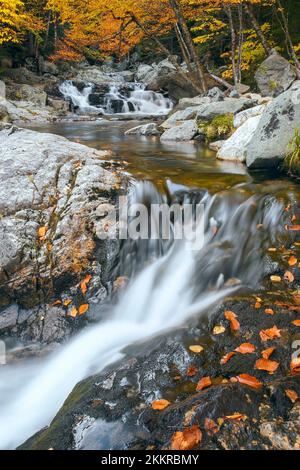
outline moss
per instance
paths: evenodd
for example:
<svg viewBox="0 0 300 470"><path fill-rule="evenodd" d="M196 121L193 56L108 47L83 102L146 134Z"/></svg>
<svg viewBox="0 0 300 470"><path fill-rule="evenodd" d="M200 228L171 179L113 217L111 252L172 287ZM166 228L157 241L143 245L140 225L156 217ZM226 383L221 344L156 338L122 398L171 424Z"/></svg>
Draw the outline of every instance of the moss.
<svg viewBox="0 0 300 470"><path fill-rule="evenodd" d="M275 91L278 87L278 83L274 80L270 80L268 84L270 89L270 90Z"/></svg>
<svg viewBox="0 0 300 470"><path fill-rule="evenodd" d="M233 133L234 129L233 120L234 122L234 115L230 113L228 114L216 116L211 122L203 121L198 122L198 127L205 132L208 142L216 140L225 139L229 137Z"/></svg>
<svg viewBox="0 0 300 470"><path fill-rule="evenodd" d="M300 137L299 130L295 129L294 137L288 147L287 153L283 163L283 169L290 175L296 177L300 177Z"/></svg>

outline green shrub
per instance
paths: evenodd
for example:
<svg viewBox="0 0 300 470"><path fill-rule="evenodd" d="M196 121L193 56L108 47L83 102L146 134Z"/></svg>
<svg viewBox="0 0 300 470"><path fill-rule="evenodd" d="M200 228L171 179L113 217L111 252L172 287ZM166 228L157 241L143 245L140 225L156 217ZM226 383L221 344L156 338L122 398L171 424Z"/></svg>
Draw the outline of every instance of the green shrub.
<svg viewBox="0 0 300 470"><path fill-rule="evenodd" d="M292 176L300 177L300 134L298 129L295 129L294 137L293 138L290 144L289 144L286 156L284 160L283 167L285 171Z"/></svg>

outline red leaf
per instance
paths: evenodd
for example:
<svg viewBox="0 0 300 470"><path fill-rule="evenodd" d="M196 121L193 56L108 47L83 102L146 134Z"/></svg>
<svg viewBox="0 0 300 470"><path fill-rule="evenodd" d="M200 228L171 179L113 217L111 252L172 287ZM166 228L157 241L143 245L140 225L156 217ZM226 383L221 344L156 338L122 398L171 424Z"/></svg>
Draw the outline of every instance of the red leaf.
<svg viewBox="0 0 300 470"><path fill-rule="evenodd" d="M259 389L262 387L262 383L255 377L251 376L247 374L240 374L240 375L236 377L237 381L240 383L248 386L255 389Z"/></svg>
<svg viewBox="0 0 300 470"><path fill-rule="evenodd" d="M239 347L235 349L235 351L241 354L250 354L256 351L254 350L256 349L254 345L250 343L244 343L239 346Z"/></svg>
<svg viewBox="0 0 300 470"><path fill-rule="evenodd" d="M195 446L201 442L202 438L202 434L198 426L195 425L182 431L175 432L171 439L171 443L170 450L192 450Z"/></svg>
<svg viewBox="0 0 300 470"><path fill-rule="evenodd" d="M240 324L237 319L237 315L234 312L230 311L225 311L224 314L225 318L230 321L230 325L232 330L234 331L238 331L240 328Z"/></svg>
<svg viewBox="0 0 300 470"><path fill-rule="evenodd" d="M196 390L199 391L200 391L211 386L212 384L211 378L209 377L203 377L198 383Z"/></svg>
<svg viewBox="0 0 300 470"><path fill-rule="evenodd" d="M267 359L263 358L256 361L255 366L256 369L266 371L270 373L274 373L278 368L279 367L279 363L275 361L271 361Z"/></svg>

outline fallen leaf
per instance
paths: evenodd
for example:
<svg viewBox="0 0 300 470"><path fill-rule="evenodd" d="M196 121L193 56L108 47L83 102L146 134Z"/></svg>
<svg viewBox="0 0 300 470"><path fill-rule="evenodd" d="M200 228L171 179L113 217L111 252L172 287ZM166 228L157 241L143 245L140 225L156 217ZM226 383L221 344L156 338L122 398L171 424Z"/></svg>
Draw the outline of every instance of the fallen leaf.
<svg viewBox="0 0 300 470"><path fill-rule="evenodd" d="M247 415L240 413L237 412L232 415L226 416L225 415L225 419L228 420L244 421L248 419Z"/></svg>
<svg viewBox="0 0 300 470"><path fill-rule="evenodd" d="M297 393L295 391L290 389L286 389L285 392L285 393L287 396L292 402L293 403L295 403L298 399L299 398Z"/></svg>
<svg viewBox="0 0 300 470"><path fill-rule="evenodd" d="M247 374L241 374L235 377L238 382L242 384L246 385L254 389L259 389L262 387L262 383L255 377L251 376Z"/></svg>
<svg viewBox="0 0 300 470"><path fill-rule="evenodd" d="M170 450L191 450L202 441L202 434L200 430L199 426L195 425L189 428L188 428L181 432L182 431L175 432L171 439L171 443Z"/></svg>
<svg viewBox="0 0 300 470"><path fill-rule="evenodd" d="M254 350L256 349L254 345L250 343L244 343L239 346L239 347L235 349L235 351L241 354L250 354L256 351Z"/></svg>
<svg viewBox="0 0 300 470"><path fill-rule="evenodd" d="M63 304L65 306L69 306L72 302L72 300L70 299L68 299L64 301Z"/></svg>
<svg viewBox="0 0 300 470"><path fill-rule="evenodd" d="M192 420L196 413L197 406L195 406L189 410L185 413L184 418L183 424L185 427L189 426Z"/></svg>
<svg viewBox="0 0 300 470"><path fill-rule="evenodd" d="M274 346L273 348L269 348L263 351L262 350L262 355L263 359L264 359L268 360L274 352L276 349Z"/></svg>
<svg viewBox="0 0 300 470"><path fill-rule="evenodd" d="M295 256L291 256L288 262L289 266L291 266L291 267L296 265L298 261L296 257Z"/></svg>
<svg viewBox="0 0 300 470"><path fill-rule="evenodd" d="M230 321L230 325L232 330L234 331L238 331L240 328L240 324L237 319L237 315L234 312L230 311L225 311L224 314L225 318Z"/></svg>
<svg viewBox="0 0 300 470"><path fill-rule="evenodd" d="M205 349L202 346L198 345L191 345L190 347L189 345L189 350L194 353L200 353Z"/></svg>
<svg viewBox="0 0 300 470"><path fill-rule="evenodd" d="M218 325L219 326L215 326L213 330L213 334L215 335L219 335L225 332L226 330L224 326Z"/></svg>
<svg viewBox="0 0 300 470"><path fill-rule="evenodd" d="M274 310L269 308L267 309L265 309L265 314L270 315L274 315Z"/></svg>
<svg viewBox="0 0 300 470"><path fill-rule="evenodd" d="M225 364L237 353L234 352L230 352L228 353L222 357L221 362L220 360L220 364L224 365Z"/></svg>
<svg viewBox="0 0 300 470"><path fill-rule="evenodd" d="M151 404L153 410L163 410L168 407L171 403L167 400L163 399L159 400L157 400L152 402L152 406Z"/></svg>
<svg viewBox="0 0 300 470"><path fill-rule="evenodd" d="M219 432L220 428L216 422L209 418L206 418L205 420L204 427L206 431L209 436L213 436L215 434Z"/></svg>
<svg viewBox="0 0 300 470"><path fill-rule="evenodd" d="M260 309L262 305L260 302L256 302L255 307L255 309Z"/></svg>
<svg viewBox="0 0 300 470"><path fill-rule="evenodd" d="M267 359L263 358L256 361L255 366L256 369L266 371L270 373L274 373L278 368L279 367L279 363L275 361L271 361Z"/></svg>
<svg viewBox="0 0 300 470"><path fill-rule="evenodd" d="M53 306L57 306L62 304L61 300L57 300L51 305Z"/></svg>
<svg viewBox="0 0 300 470"><path fill-rule="evenodd" d="M293 226L289 226L285 227L288 229L286 230L293 231L300 231L300 225L291 225Z"/></svg>
<svg viewBox="0 0 300 470"><path fill-rule="evenodd" d="M281 330L279 330L275 325L273 328L264 330L261 330L259 334L262 341L265 342L276 338L280 338L281 336Z"/></svg>
<svg viewBox="0 0 300 470"><path fill-rule="evenodd" d="M298 374L300 371L300 357L296 357L298 358L293 358L290 365L293 376L294 375Z"/></svg>
<svg viewBox="0 0 300 470"><path fill-rule="evenodd" d="M292 322L295 326L300 327L300 319L296 320L295 320Z"/></svg>
<svg viewBox="0 0 300 470"><path fill-rule="evenodd" d="M92 278L92 276L91 275L87 275L83 281L81 281L80 285L82 293L84 294L82 295L85 295L87 291L87 285L90 281Z"/></svg>
<svg viewBox="0 0 300 470"><path fill-rule="evenodd" d="M271 276L270 278L273 283L280 283L281 281L281 277L279 276L273 276L275 275Z"/></svg>
<svg viewBox="0 0 300 470"><path fill-rule="evenodd" d="M211 378L209 377L203 377L198 383L196 390L199 391L200 391L211 386L212 384Z"/></svg>
<svg viewBox="0 0 300 470"><path fill-rule="evenodd" d="M74 318L77 316L78 312L77 308L75 307L73 307L70 312L70 316Z"/></svg>
<svg viewBox="0 0 300 470"><path fill-rule="evenodd" d="M88 310L89 308L89 304L82 304L79 308L79 314L81 315L85 314Z"/></svg>
<svg viewBox="0 0 300 470"><path fill-rule="evenodd" d="M45 238L48 228L47 226L43 226L38 229L38 236L40 240L43 240Z"/></svg>
<svg viewBox="0 0 300 470"><path fill-rule="evenodd" d="M290 271L286 271L284 275L284 280L290 283L294 282L294 276Z"/></svg>
<svg viewBox="0 0 300 470"><path fill-rule="evenodd" d="M192 366L190 366L187 370L186 375L189 377L193 377L197 374L198 370L196 367Z"/></svg>

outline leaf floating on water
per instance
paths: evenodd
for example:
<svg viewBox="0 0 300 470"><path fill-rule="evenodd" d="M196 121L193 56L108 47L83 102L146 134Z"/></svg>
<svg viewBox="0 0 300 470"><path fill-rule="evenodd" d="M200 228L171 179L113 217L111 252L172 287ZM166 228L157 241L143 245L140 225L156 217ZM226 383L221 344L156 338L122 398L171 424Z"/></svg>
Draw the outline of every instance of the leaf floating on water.
<svg viewBox="0 0 300 470"><path fill-rule="evenodd" d="M275 361L271 361L267 359L262 358L262 359L257 360L255 364L255 368L259 370L266 371L272 374L273 373L278 369L279 365L279 363Z"/></svg>
<svg viewBox="0 0 300 470"><path fill-rule="evenodd" d="M271 281L274 283L280 283L282 279L281 278L280 276L276 276L274 275L270 277Z"/></svg>
<svg viewBox="0 0 300 470"><path fill-rule="evenodd" d="M281 336L281 330L279 330L275 325L273 328L264 330L261 330L259 334L262 341L265 342L269 340L272 340L276 338L280 338Z"/></svg>
<svg viewBox="0 0 300 470"><path fill-rule="evenodd" d="M255 377L251 376L247 374L241 374L234 378L240 383L246 385L254 389L259 389L262 387L262 383Z"/></svg>
<svg viewBox="0 0 300 470"><path fill-rule="evenodd" d="M194 353L200 353L205 349L200 345L191 345L190 347L189 345L189 350Z"/></svg>
<svg viewBox="0 0 300 470"><path fill-rule="evenodd" d="M290 389L286 389L285 392L286 396L293 402L291 403L295 403L299 398L298 395L295 391Z"/></svg>
<svg viewBox="0 0 300 470"><path fill-rule="evenodd" d="M202 434L200 430L199 426L195 425L189 428L188 428L181 432L182 431L175 432L171 439L170 450L190 450L194 449L196 445L200 443L202 439Z"/></svg>
<svg viewBox="0 0 300 470"><path fill-rule="evenodd" d="M163 399L159 400L157 400L152 402L152 406L151 404L153 410L163 410L167 408L171 403L167 400Z"/></svg>
<svg viewBox="0 0 300 470"><path fill-rule="evenodd" d="M204 426L205 430L209 436L212 436L219 432L220 428L218 424L216 422L209 418L206 418L205 421Z"/></svg>
<svg viewBox="0 0 300 470"><path fill-rule="evenodd" d="M198 382L196 390L199 391L200 391L211 386L212 384L211 378L209 377L204 377Z"/></svg>
<svg viewBox="0 0 300 470"><path fill-rule="evenodd" d="M225 417L226 420L239 421L244 421L248 419L248 416L244 414L236 412L232 415L226 416Z"/></svg>
<svg viewBox="0 0 300 470"><path fill-rule="evenodd" d="M78 312L77 308L75 307L73 307L70 312L70 316L74 318L77 316Z"/></svg>
<svg viewBox="0 0 300 470"><path fill-rule="evenodd" d="M256 348L253 344L249 343L244 343L239 346L239 347L235 349L235 351L241 354L250 354L255 352Z"/></svg>
<svg viewBox="0 0 300 470"><path fill-rule="evenodd" d="M296 257L295 256L291 256L288 262L289 266L291 266L291 267L296 265L298 261Z"/></svg>
<svg viewBox="0 0 300 470"><path fill-rule="evenodd" d="M230 321L230 324L232 331L238 331L240 328L240 324L237 319L237 315L234 312L230 311L225 311L224 314L225 318L229 321Z"/></svg>
<svg viewBox="0 0 300 470"><path fill-rule="evenodd" d="M89 308L89 304L84 304L80 306L79 309L79 314L81 315L85 314L88 310Z"/></svg>
<svg viewBox="0 0 300 470"><path fill-rule="evenodd" d="M223 334L226 330L226 328L224 326L218 325L214 327L213 332L214 335L218 335Z"/></svg>
<svg viewBox="0 0 300 470"><path fill-rule="evenodd" d="M228 353L222 357L222 358L220 362L220 364L224 365L225 364L237 353L234 352L230 352Z"/></svg>
<svg viewBox="0 0 300 470"><path fill-rule="evenodd" d="M269 308L267 309L265 309L265 314L270 315L274 315L274 310Z"/></svg>
<svg viewBox="0 0 300 470"><path fill-rule="evenodd" d="M274 347L270 348L269 348L263 351L262 350L262 355L263 359L264 359L268 360L274 352L277 349Z"/></svg>
<svg viewBox="0 0 300 470"><path fill-rule="evenodd" d="M294 276L290 271L286 271L284 275L284 280L290 283L294 282Z"/></svg>

